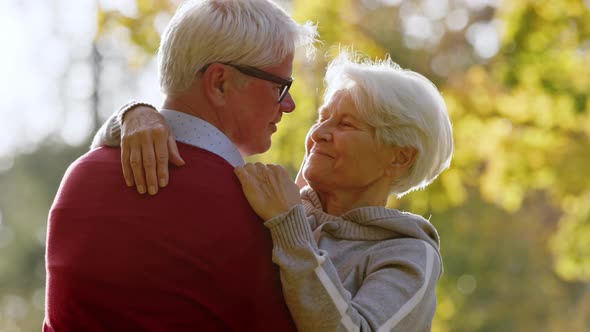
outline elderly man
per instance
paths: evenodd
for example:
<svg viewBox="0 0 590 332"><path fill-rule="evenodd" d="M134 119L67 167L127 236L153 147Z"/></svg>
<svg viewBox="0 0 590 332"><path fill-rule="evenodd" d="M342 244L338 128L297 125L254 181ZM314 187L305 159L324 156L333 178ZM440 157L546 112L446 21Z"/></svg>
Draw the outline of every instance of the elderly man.
<svg viewBox="0 0 590 332"><path fill-rule="evenodd" d="M283 299L277 272L271 263L271 240L243 195L240 185L233 172L234 167L243 164L242 156L267 151L282 114L294 111L295 105L289 93L295 47L304 45L310 47L317 35L314 26L296 24L283 10L268 0L209 0L187 2L176 12L163 36L158 55L161 88L166 95L161 114L173 129L186 166L170 170L175 181L155 199L137 194L121 182L120 155L126 153L125 149L101 148L95 149L78 159L67 170L49 215L47 247L47 305L43 331L293 331L294 326Z"/></svg>

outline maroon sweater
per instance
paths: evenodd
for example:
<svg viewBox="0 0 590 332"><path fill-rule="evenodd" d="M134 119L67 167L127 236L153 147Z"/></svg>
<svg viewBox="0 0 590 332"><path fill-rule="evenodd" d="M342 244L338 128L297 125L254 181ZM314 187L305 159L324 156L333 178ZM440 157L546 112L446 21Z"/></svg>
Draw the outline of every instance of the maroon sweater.
<svg viewBox="0 0 590 332"><path fill-rule="evenodd" d="M134 188L126 188L122 175L119 149L101 148L91 151L74 162L67 170L49 215L47 246L47 299L44 331L289 331L295 329L283 299L277 270L271 261L272 242L269 234L244 197L232 166L220 157L202 149L179 143L179 148L186 162L186 166L170 169L170 185L153 197L137 194Z"/></svg>

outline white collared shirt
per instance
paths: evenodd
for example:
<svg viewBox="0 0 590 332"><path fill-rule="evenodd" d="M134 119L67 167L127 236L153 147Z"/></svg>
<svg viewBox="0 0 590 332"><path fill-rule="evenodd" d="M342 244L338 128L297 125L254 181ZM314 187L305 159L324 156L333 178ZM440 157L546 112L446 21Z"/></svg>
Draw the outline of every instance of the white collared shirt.
<svg viewBox="0 0 590 332"><path fill-rule="evenodd" d="M237 148L226 135L213 125L195 116L173 110L163 109L159 111L167 121L174 134L177 141L204 149L213 153L221 157L235 167L244 165L244 161Z"/></svg>

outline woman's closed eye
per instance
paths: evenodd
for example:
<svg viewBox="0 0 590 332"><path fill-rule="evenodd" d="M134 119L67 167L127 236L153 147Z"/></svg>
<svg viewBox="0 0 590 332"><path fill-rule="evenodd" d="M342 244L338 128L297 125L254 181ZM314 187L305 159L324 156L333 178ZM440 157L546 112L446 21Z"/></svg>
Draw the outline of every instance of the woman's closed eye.
<svg viewBox="0 0 590 332"><path fill-rule="evenodd" d="M356 128L355 125L350 122L346 121L343 121L339 124L341 124L341 126L348 128Z"/></svg>

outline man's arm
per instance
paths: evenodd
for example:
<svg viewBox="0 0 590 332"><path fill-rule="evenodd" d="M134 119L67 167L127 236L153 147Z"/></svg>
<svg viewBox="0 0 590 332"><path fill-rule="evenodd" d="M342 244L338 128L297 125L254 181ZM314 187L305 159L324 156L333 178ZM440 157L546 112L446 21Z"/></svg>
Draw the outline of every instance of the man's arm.
<svg viewBox="0 0 590 332"><path fill-rule="evenodd" d="M127 186L136 185L137 189L140 194L147 192L152 195L157 193L159 187L165 187L168 183L169 178L168 171L168 161L178 166L184 165L184 161L179 154L174 136L163 116L151 104L133 102L125 105L110 117L95 135L91 148L102 146L121 146L121 160L123 173Z"/></svg>

